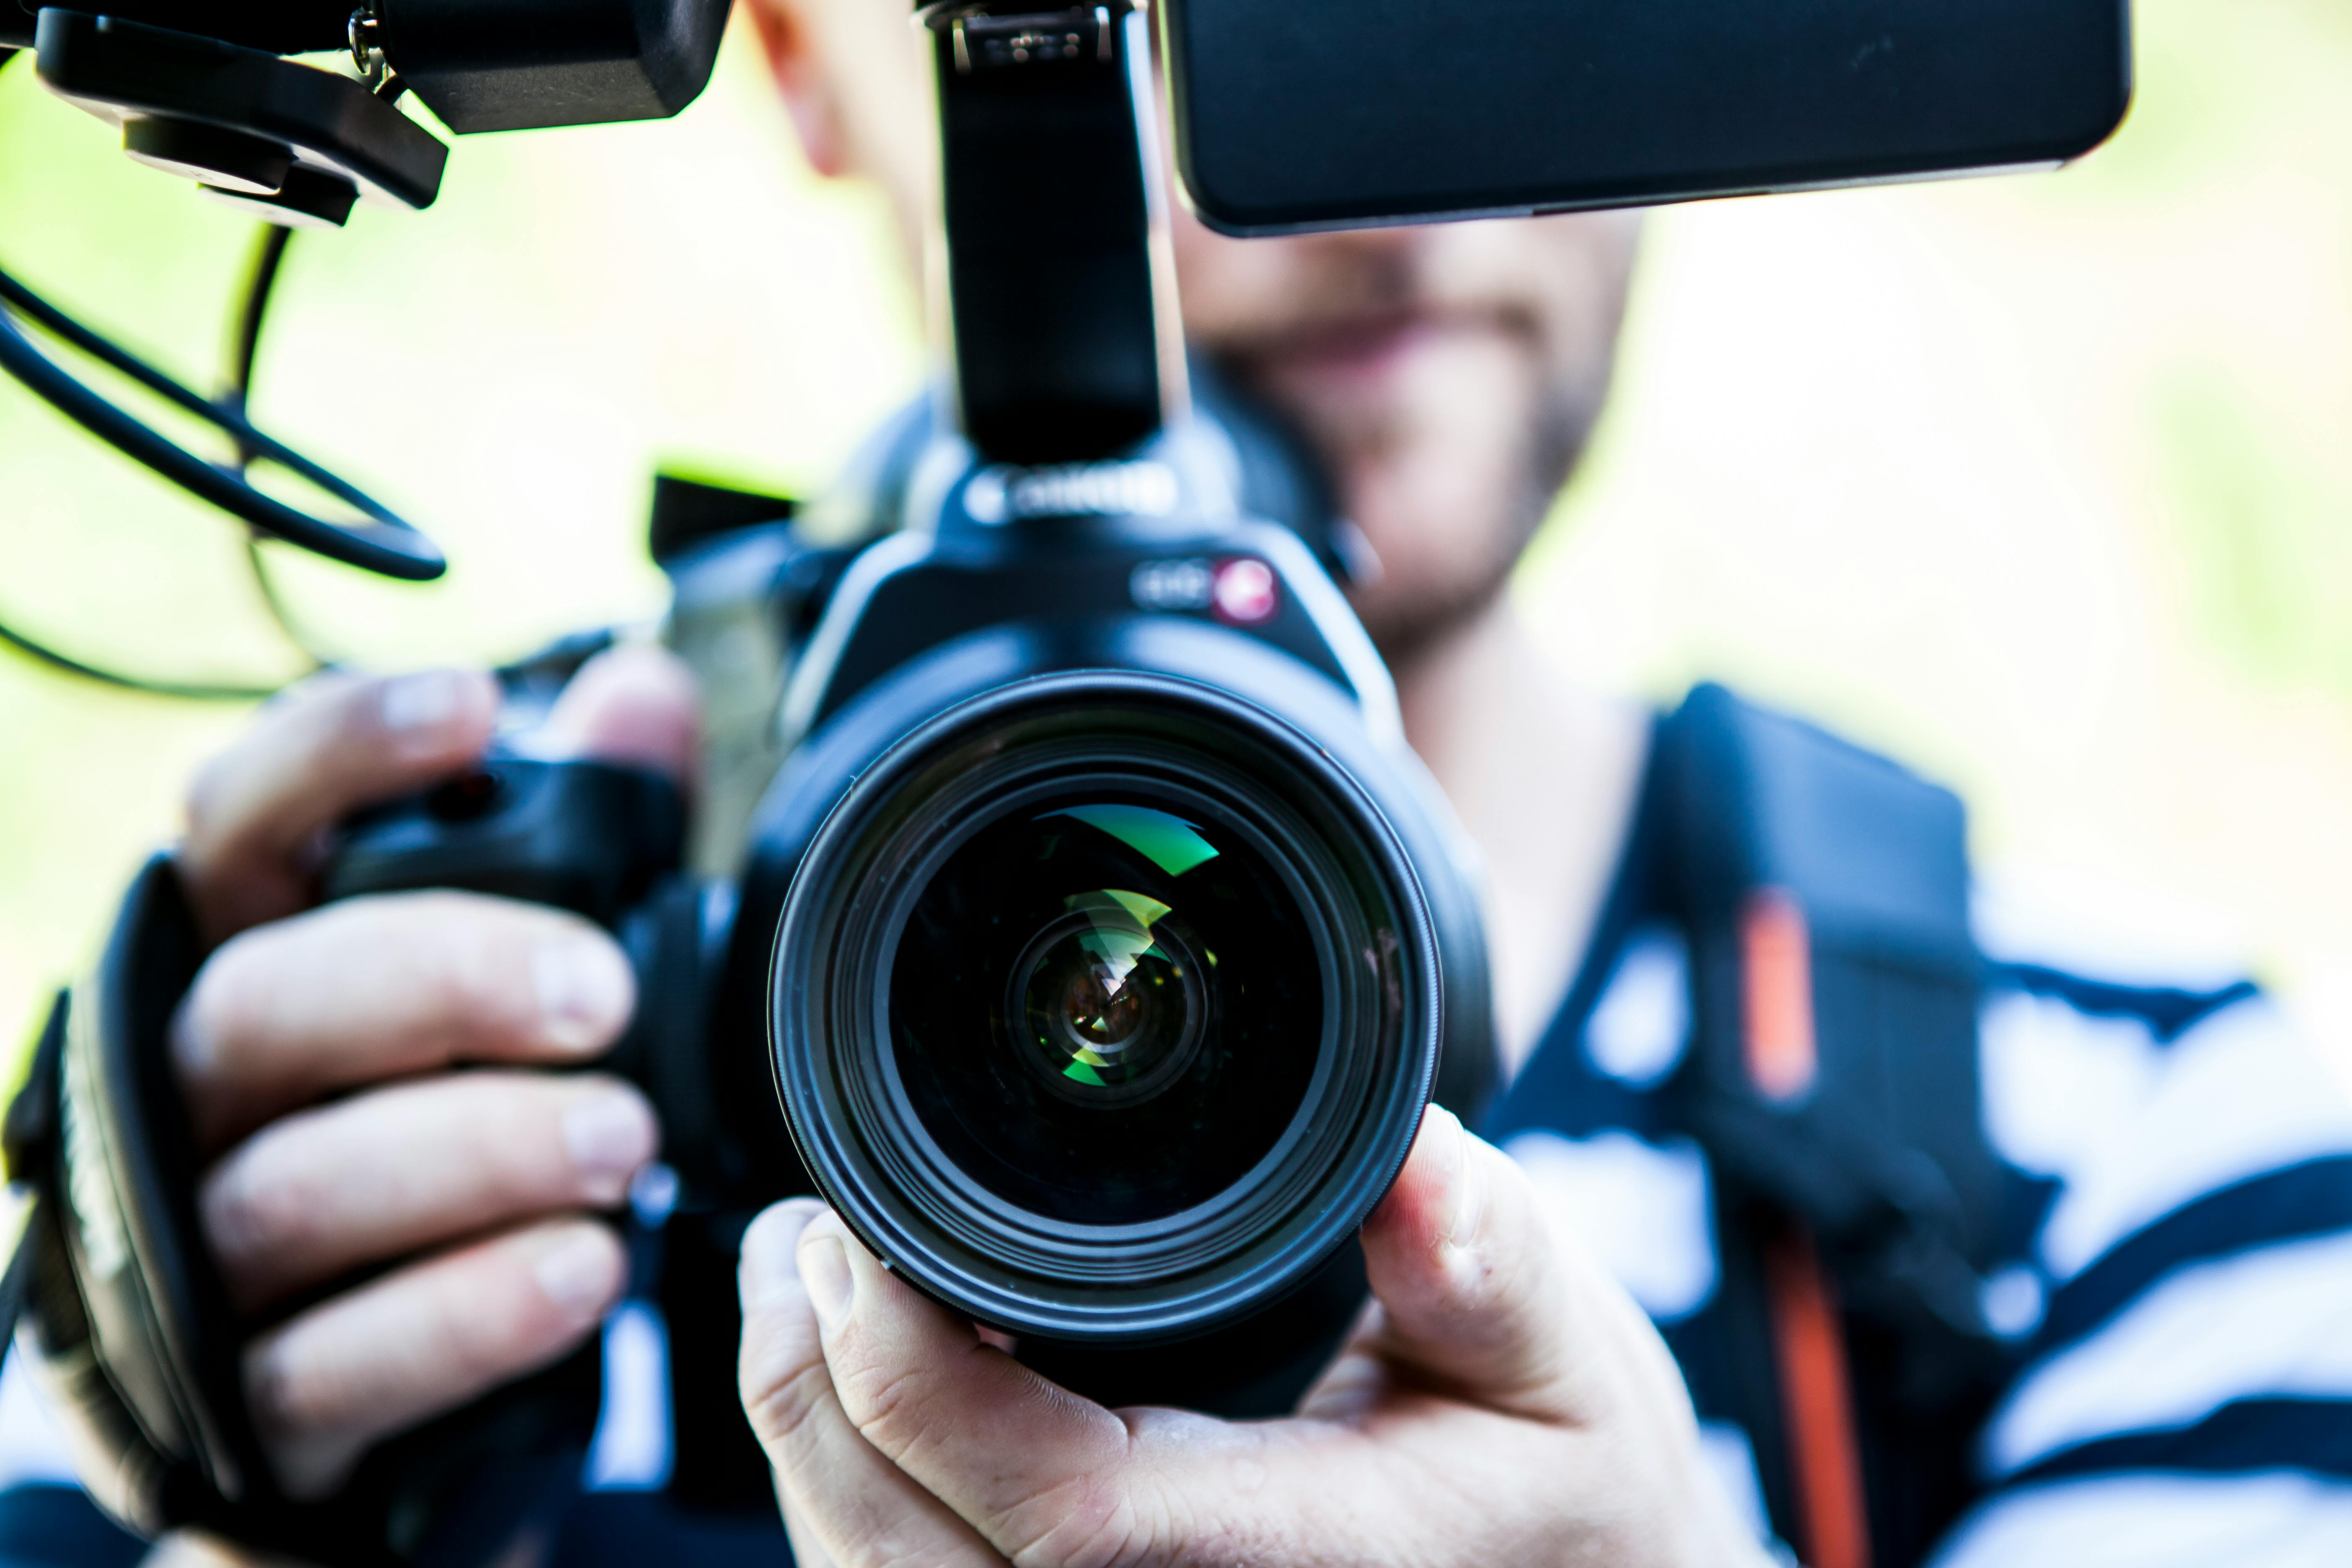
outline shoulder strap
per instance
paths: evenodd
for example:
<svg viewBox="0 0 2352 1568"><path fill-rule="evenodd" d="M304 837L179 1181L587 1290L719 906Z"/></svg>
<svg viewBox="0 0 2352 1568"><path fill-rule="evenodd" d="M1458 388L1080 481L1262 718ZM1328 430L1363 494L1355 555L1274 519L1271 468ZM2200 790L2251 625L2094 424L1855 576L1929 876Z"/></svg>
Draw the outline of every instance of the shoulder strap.
<svg viewBox="0 0 2352 1568"><path fill-rule="evenodd" d="M1896 1568L1915 1561L1969 1496L1966 1446L2006 1370L2007 1352L1984 1324L1979 1303L2011 1180L1981 1127L1976 1027L1979 960L1969 933L1964 811L1956 795L1822 731L1702 685L1662 727L1652 778L1660 815L1662 891L1691 945L1693 1046L1671 1089L1675 1119L1706 1147L1716 1173L1727 1322L1749 1384L1738 1393L1774 1516L1817 1568Z"/></svg>

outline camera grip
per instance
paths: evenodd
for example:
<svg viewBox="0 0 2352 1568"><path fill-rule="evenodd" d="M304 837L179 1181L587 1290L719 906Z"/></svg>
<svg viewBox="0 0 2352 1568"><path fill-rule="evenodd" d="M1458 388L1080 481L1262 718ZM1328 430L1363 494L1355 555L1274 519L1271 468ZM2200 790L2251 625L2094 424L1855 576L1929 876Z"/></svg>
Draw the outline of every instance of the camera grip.
<svg viewBox="0 0 2352 1568"><path fill-rule="evenodd" d="M704 1043L714 971L732 906L711 889L676 874L683 854L686 821L683 794L668 778L647 771L592 761L551 761L495 756L433 788L355 815L320 873L325 900L433 889L455 889L530 901L570 910L613 931L626 951L636 984L637 1004L631 1024L597 1066L634 1082L648 1095L664 1127L665 1157L699 1190L727 1184L742 1163L722 1123Z"/></svg>
<svg viewBox="0 0 2352 1568"><path fill-rule="evenodd" d="M289 1559L365 1568L471 1568L504 1548L530 1517L567 1497L598 1402L598 1365L592 1350L376 1448L332 1499L291 1499L278 1487L246 1404L241 1365L248 1328L232 1308L205 1241L195 1205L202 1163L168 1052L169 1022L205 955L172 860L158 855L132 884L98 965L62 1002L9 1122L10 1175L37 1194L26 1237L23 1338L60 1421L73 1432L89 1489L110 1513L147 1535L189 1526Z"/></svg>
<svg viewBox="0 0 2352 1568"><path fill-rule="evenodd" d="M26 1341L62 1417L105 1462L89 1482L107 1510L145 1533L194 1525L250 1546L322 1563L469 1568L503 1548L530 1517L569 1496L600 1399L597 1347L379 1447L331 1500L289 1499L278 1486L245 1403L240 1363L247 1334L213 1266L194 1205L203 1166L168 1052L169 1022L205 956L172 860L158 856L133 883L99 964L61 1005L11 1129L11 1173L40 1194L26 1234ZM355 816L320 879L329 899L439 886L541 900L615 927L633 906L647 901L638 969L674 946L663 911L680 900L647 892L677 864L683 840L684 802L667 779L607 764L493 757L463 776Z"/></svg>
<svg viewBox="0 0 2352 1568"><path fill-rule="evenodd" d="M550 761L495 756L429 790L367 810L353 816L320 873L320 892L325 900L429 889L449 889L529 900L568 910L610 929L681 860L686 816L682 794L672 781L647 771L592 761Z"/></svg>

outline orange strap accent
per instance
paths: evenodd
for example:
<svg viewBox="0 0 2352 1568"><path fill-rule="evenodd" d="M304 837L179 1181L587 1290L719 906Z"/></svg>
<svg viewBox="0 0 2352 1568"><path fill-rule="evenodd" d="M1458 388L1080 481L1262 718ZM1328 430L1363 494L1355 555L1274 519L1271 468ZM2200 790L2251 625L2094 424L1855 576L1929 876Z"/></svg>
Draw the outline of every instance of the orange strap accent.
<svg viewBox="0 0 2352 1568"><path fill-rule="evenodd" d="M1784 1421L1788 1468L1809 1568L1870 1568L1871 1555L1866 1503L1848 1382L1842 1327L1827 1278L1810 1234L1794 1226L1767 1242L1762 1261ZM1740 911L1744 1061L1751 1080L1765 1098L1783 1102L1801 1098L1813 1086L1820 1069L1812 1006L1809 931L1802 909L1786 890L1764 888Z"/></svg>
<svg viewBox="0 0 2352 1568"><path fill-rule="evenodd" d="M1785 1101L1801 1097L1813 1084L1818 1069L1811 995L1809 932L1802 910L1791 895L1774 888L1755 892L1740 913L1739 929L1745 1057L1750 1080L1768 1100Z"/></svg>
<svg viewBox="0 0 2352 1568"><path fill-rule="evenodd" d="M1764 1268L1783 1411L1790 1473L1809 1568L1870 1568L1871 1553L1866 1506L1847 1382L1844 1344L1836 1309L1811 1239L1800 1229L1775 1238L1764 1250Z"/></svg>

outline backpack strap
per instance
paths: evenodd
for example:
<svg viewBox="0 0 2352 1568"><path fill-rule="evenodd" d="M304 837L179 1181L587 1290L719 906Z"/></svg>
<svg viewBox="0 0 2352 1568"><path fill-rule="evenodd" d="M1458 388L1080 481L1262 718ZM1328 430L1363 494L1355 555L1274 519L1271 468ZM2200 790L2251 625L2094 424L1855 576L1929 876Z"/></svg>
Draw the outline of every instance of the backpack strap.
<svg viewBox="0 0 2352 1568"><path fill-rule="evenodd" d="M1673 1121L1702 1144L1715 1172L1725 1314L1743 1385L1735 1390L1775 1522L1815 1568L1906 1568L1971 1497L1967 1447L2010 1368L2010 1353L1984 1322L1979 1300L2014 1180L1988 1142L1981 1120L1976 1017L1981 963L1969 932L1964 809L1952 793L1811 726L1701 685L1661 727L1652 776L1659 828L1659 890L1690 943L1693 1045L1669 1088Z"/></svg>

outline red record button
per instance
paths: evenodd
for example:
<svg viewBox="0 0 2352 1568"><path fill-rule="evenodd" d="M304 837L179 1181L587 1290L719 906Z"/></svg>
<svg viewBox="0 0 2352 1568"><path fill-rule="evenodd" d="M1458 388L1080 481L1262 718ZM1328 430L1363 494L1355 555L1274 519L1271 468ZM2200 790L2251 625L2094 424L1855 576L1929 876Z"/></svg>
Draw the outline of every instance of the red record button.
<svg viewBox="0 0 2352 1568"><path fill-rule="evenodd" d="M1269 619L1279 606L1279 591L1274 572L1264 561L1250 557L1233 557L1221 562L1214 570L1212 587L1212 602L1215 614L1225 622L1239 625L1255 625Z"/></svg>

